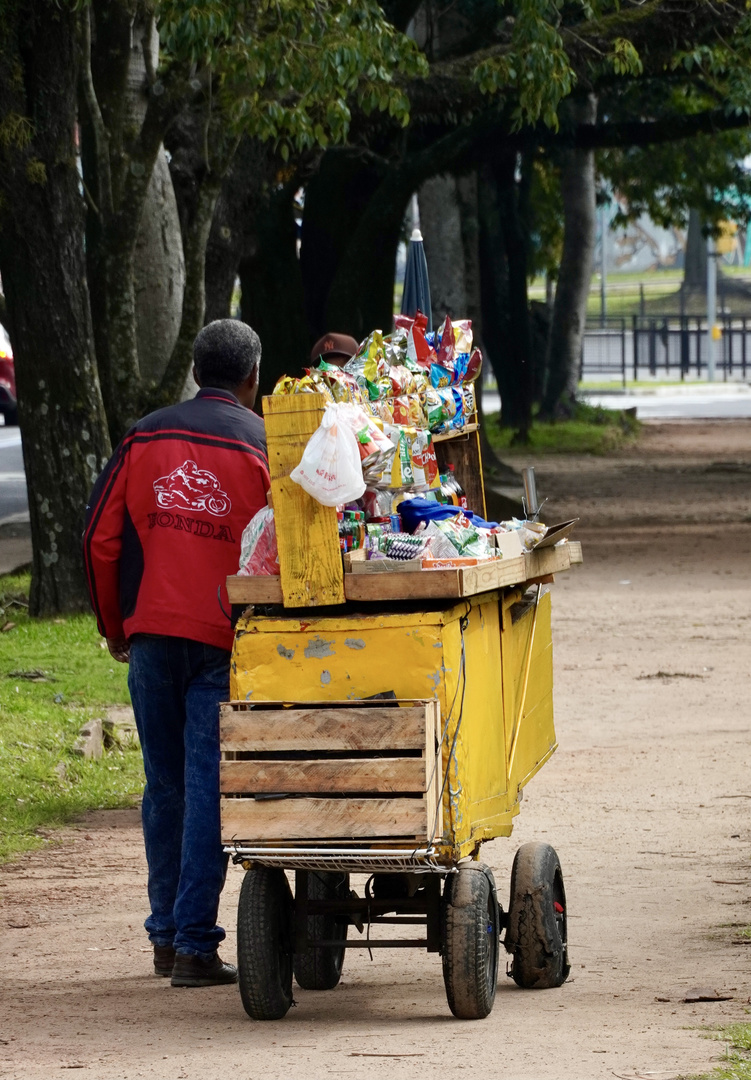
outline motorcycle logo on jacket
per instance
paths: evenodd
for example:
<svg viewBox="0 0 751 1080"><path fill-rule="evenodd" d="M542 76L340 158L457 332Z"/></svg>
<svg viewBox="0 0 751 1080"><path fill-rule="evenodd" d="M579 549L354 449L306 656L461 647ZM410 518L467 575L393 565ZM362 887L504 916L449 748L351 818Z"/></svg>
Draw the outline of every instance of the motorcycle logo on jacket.
<svg viewBox="0 0 751 1080"><path fill-rule="evenodd" d="M175 469L168 475L160 478L153 483L157 505L164 509L177 509L198 511L205 510L217 517L224 517L231 510L231 502L228 496L222 489L217 477L209 471L199 469L194 461L186 460L183 464Z"/></svg>

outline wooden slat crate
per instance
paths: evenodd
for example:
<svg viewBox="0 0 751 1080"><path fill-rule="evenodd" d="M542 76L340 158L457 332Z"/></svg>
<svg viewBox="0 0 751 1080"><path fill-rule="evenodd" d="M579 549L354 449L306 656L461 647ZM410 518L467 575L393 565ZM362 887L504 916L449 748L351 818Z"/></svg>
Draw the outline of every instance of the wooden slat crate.
<svg viewBox="0 0 751 1080"><path fill-rule="evenodd" d="M297 704L263 703L251 708L245 701L222 704L220 713L222 842L350 841L405 838L423 843L442 833L441 813L436 816L442 780L442 765L436 758L441 737L439 705L435 700L402 702L358 701Z"/></svg>

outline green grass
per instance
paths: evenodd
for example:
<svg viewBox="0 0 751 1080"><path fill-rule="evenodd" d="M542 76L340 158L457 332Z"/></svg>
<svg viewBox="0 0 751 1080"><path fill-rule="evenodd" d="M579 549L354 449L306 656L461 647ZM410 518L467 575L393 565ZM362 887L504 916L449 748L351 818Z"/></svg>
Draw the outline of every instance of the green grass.
<svg viewBox="0 0 751 1080"><path fill-rule="evenodd" d="M661 270L608 274L606 282L606 309L608 317L622 317L628 319L641 313L641 293L643 289L645 315L681 315L680 287L683 279L682 271L668 268ZM724 299L728 310L737 317L751 316L751 290L744 296L732 287L742 282L751 283L751 268L723 266L721 270L723 278L731 283L729 290L724 290L721 284L718 289L718 303ZM600 276L595 274L592 278L587 307L587 315L594 320L600 315ZM706 317L706 296L701 292L687 298L684 311L685 315ZM543 300L545 295L544 281L537 277L530 286L529 293L531 299Z"/></svg>
<svg viewBox="0 0 751 1080"><path fill-rule="evenodd" d="M618 410L613 410L577 403L573 418L549 423L533 422L528 445L514 445L514 430L498 427L498 413L485 415L485 431L492 448L507 458L517 452L521 454L536 453L558 453L603 455L614 452L636 442L642 424L633 416Z"/></svg>
<svg viewBox="0 0 751 1080"><path fill-rule="evenodd" d="M710 1073L692 1077L688 1080L751 1080L751 1025L743 1022L723 1027L705 1036L709 1038L720 1040L726 1043L726 1049L720 1060L720 1064Z"/></svg>
<svg viewBox="0 0 751 1080"><path fill-rule="evenodd" d="M100 761L86 761L72 754L72 746L84 721L103 714L107 706L129 703L126 666L114 662L98 634L93 617L84 615L42 620L29 619L26 606L29 574L0 577L0 859L6 859L46 842L38 830L57 827L89 809L129 805L142 788L142 768L139 748L106 750Z"/></svg>

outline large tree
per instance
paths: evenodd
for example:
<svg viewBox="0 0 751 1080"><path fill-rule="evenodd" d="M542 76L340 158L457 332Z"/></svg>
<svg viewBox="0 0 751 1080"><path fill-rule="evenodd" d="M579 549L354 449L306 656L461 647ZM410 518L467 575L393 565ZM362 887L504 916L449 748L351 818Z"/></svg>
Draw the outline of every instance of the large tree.
<svg viewBox="0 0 751 1080"><path fill-rule="evenodd" d="M178 397L190 366L192 340L204 321L204 257L217 199L243 134L274 145L279 160L346 138L352 102L365 114L382 109L400 123L407 119L407 99L393 77L419 75L423 64L413 43L395 31L372 0L279 0L273 5L227 0L198 5L182 0L27 0L4 0L0 6L0 268L18 371L21 428L30 493L34 568L31 605L33 613L82 608L86 603L78 546L86 494L115 440L142 412ZM185 179L180 219L185 275L179 327L169 352L155 363L137 321L149 317L148 305L137 303L138 260L144 206L167 175L161 165L165 137L178 126L183 139L173 148ZM77 172L75 137L81 119L83 179ZM161 40L161 53L156 50L155 24Z"/></svg>
<svg viewBox="0 0 751 1080"><path fill-rule="evenodd" d="M321 329L347 329L359 336L391 317L394 254L411 194L436 175L478 175L478 205L497 215L497 281L508 299L494 332L498 342L508 341L509 395L519 386L517 426L527 426L534 382L525 289L531 246L530 181L540 155L586 154L603 146L641 144L748 122L751 21L741 0L727 0L716 9L700 0L652 0L628 4L524 0L384 0L390 24L373 0L280 0L275 4L222 0L199 5L183 0L0 0L0 260L19 365L22 431L33 499L48 508L63 475L74 493L49 528L75 538L80 518L74 509L108 448L94 365L99 372L109 431L116 438L139 413L180 393L190 363L190 343L204 317L206 250L210 242L212 314L222 310L238 270L244 282L243 310L278 347L264 366L266 378L300 362L306 339ZM146 366L144 336L138 332L139 233L167 145L186 273L180 315L161 356ZM34 513L35 611L83 603L80 588L61 593L59 580L80 581L74 540L50 550L43 517ZM702 107L680 113L651 108L649 88L668 84L679 94L699 78L716 89ZM559 125L560 105L570 96L601 100L599 120ZM297 259L294 197L299 184L306 186L301 259ZM601 102L621 97L631 87L638 105L627 119ZM81 119L83 184L80 191L73 146L77 115ZM479 220L481 255L493 230ZM409 28L431 67L401 32ZM85 276L82 205L85 197L87 223ZM45 416L45 439L36 433Z"/></svg>

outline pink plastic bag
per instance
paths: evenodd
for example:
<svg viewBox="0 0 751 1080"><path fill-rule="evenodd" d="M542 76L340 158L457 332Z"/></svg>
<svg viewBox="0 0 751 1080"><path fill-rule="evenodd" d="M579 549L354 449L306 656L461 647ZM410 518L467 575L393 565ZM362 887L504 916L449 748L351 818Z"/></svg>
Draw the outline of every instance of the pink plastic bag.
<svg viewBox="0 0 751 1080"><path fill-rule="evenodd" d="M244 530L241 539L241 554L239 575L259 576L280 575L277 544L273 510L269 507L263 507L251 520Z"/></svg>

